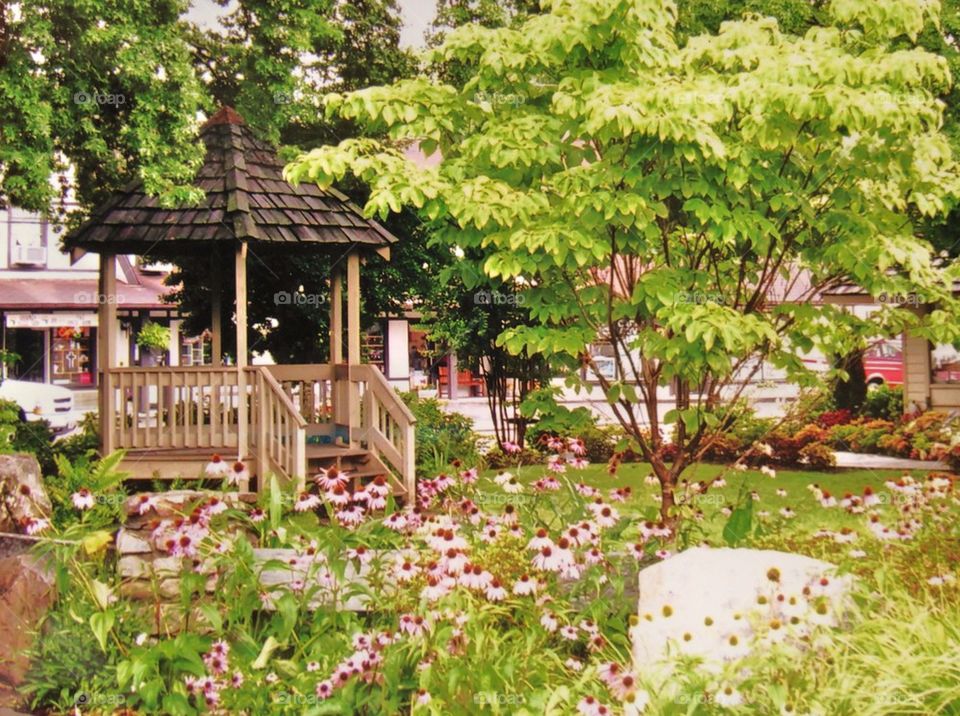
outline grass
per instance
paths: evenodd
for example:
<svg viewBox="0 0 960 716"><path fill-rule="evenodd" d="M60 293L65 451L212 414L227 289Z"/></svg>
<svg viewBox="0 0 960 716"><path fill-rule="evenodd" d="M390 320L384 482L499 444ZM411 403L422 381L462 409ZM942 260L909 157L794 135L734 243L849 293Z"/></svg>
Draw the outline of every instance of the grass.
<svg viewBox="0 0 960 716"><path fill-rule="evenodd" d="M797 515L790 520L791 525L805 530L850 528L862 531L864 522L862 517L847 514L842 508L824 509L807 488L815 484L840 499L847 493L860 495L868 485L883 499L889 499L889 490L883 485L886 480L908 474L920 479L927 473L921 470L838 469L830 471L778 470L775 479L755 470L737 472L723 465L699 464L688 468L683 477L692 483L713 479L722 473L727 482L725 487L711 489L707 495L698 498L698 505L706 515L702 525L708 540L718 539L726 520L722 507L736 505L741 488L746 494L754 490L760 499L753 504L758 520L773 527L787 521L779 515L779 509L790 507ZM658 494L658 487L645 484L644 478L651 473L649 465L642 463L627 463L621 465L616 475L609 475L605 465L592 465L582 470L571 470L566 474L574 483L581 482L605 491L623 487L631 487L632 499L619 509L653 517L658 509L654 496ZM529 482L544 474L544 467L531 466L512 471L521 481ZM786 490L786 496L778 496L777 489ZM488 471L485 475L492 476L497 471Z"/></svg>

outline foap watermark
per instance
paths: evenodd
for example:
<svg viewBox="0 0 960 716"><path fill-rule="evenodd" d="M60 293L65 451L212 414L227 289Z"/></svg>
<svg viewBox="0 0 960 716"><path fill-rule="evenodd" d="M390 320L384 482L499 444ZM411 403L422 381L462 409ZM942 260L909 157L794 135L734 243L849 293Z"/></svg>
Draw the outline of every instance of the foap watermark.
<svg viewBox="0 0 960 716"><path fill-rule="evenodd" d="M274 294L274 303L278 306L284 305L288 306L292 305L301 306L321 306L324 302L324 297L319 294L310 294L298 292L279 291Z"/></svg>
<svg viewBox="0 0 960 716"><path fill-rule="evenodd" d="M277 696L276 700L278 704L305 707L311 707L316 706L321 703L322 699L311 693L304 694L281 691Z"/></svg>
<svg viewBox="0 0 960 716"><path fill-rule="evenodd" d="M100 105L119 106L125 104L125 96L122 94L108 93L96 91L78 91L73 96L74 103L80 105Z"/></svg>
<svg viewBox="0 0 960 716"><path fill-rule="evenodd" d="M518 706L526 704L525 697L521 694L507 694L499 692L478 692L473 694L473 702L475 705Z"/></svg>
<svg viewBox="0 0 960 716"><path fill-rule="evenodd" d="M688 291L677 294L677 302L683 304L704 305L708 303L723 305L726 301L725 297L721 294L717 292Z"/></svg>
<svg viewBox="0 0 960 716"><path fill-rule="evenodd" d="M493 92L479 91L474 94L474 101L479 104L488 103L495 107L501 105L508 105L516 107L526 102L526 96L516 93L504 93L497 91Z"/></svg>
<svg viewBox="0 0 960 716"><path fill-rule="evenodd" d="M921 304L917 293L892 293L882 292L877 298L878 302L884 305L901 306L917 306Z"/></svg>
<svg viewBox="0 0 960 716"><path fill-rule="evenodd" d="M522 294L496 291L480 290L475 293L473 297L474 303L478 305L505 305L518 306L523 305L525 299Z"/></svg>
<svg viewBox="0 0 960 716"><path fill-rule="evenodd" d="M125 296L118 294L109 295L95 292L79 292L74 294L73 298L75 304L94 305L111 305L124 303L126 300Z"/></svg>
<svg viewBox="0 0 960 716"><path fill-rule="evenodd" d="M124 698L121 694L115 693L85 692L81 692L74 698L74 705L78 707L95 708L109 707L118 708L124 704Z"/></svg>

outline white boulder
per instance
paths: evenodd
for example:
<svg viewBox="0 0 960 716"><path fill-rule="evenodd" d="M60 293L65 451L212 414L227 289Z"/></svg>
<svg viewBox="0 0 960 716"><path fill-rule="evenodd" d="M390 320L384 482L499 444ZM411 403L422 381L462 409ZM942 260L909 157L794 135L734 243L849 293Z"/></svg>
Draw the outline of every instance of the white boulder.
<svg viewBox="0 0 960 716"><path fill-rule="evenodd" d="M835 565L800 555L769 550L698 547L686 551L641 571L639 577L638 623L631 631L634 661L639 669L683 655L701 657L708 668L739 658L762 645L787 640L797 641L817 625L835 626L845 606L852 581L849 576L835 576Z"/></svg>

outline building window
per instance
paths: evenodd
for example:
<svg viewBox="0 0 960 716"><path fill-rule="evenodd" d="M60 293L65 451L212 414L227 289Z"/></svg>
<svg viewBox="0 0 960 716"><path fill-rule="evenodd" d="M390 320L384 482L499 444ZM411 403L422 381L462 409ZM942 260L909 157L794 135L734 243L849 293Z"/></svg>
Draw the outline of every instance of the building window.
<svg viewBox="0 0 960 716"><path fill-rule="evenodd" d="M94 347L90 327L60 327L52 329L51 356L52 383L76 386L92 386L94 382L91 357Z"/></svg>

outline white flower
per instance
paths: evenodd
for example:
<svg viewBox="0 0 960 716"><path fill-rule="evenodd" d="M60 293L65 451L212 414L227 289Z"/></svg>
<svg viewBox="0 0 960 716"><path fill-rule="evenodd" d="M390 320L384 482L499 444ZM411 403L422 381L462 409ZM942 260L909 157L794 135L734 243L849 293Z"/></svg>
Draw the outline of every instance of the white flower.
<svg viewBox="0 0 960 716"><path fill-rule="evenodd" d="M731 686L726 685L716 693L714 699L717 704L726 708L733 708L742 705L744 701L742 694Z"/></svg>
<svg viewBox="0 0 960 716"><path fill-rule="evenodd" d="M81 488L70 497L75 507L80 510L86 510L92 508L95 503L95 498L89 490L85 488Z"/></svg>
<svg viewBox="0 0 960 716"><path fill-rule="evenodd" d="M776 478L776 470L768 466L765 465L760 467L759 471L764 474L771 478Z"/></svg>
<svg viewBox="0 0 960 716"><path fill-rule="evenodd" d="M205 468L205 476L212 479L217 479L225 477L229 471L229 466L218 454L214 454Z"/></svg>

